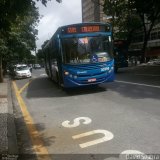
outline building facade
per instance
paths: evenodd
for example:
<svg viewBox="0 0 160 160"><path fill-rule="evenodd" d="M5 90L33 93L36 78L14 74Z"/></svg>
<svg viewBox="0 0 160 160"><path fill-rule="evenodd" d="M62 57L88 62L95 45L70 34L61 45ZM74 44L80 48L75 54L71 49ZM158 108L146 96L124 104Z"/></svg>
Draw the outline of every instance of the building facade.
<svg viewBox="0 0 160 160"><path fill-rule="evenodd" d="M150 34L147 47L146 56L147 57L153 57L160 56L160 23L156 25L155 25L152 30ZM133 41L130 46L131 49L135 49L140 50L143 46L143 42L144 36L143 32L140 32L136 34Z"/></svg>
<svg viewBox="0 0 160 160"><path fill-rule="evenodd" d="M82 0L82 22L106 22L105 19L106 17L104 13L103 12L103 6L102 6L104 2L104 0Z"/></svg>

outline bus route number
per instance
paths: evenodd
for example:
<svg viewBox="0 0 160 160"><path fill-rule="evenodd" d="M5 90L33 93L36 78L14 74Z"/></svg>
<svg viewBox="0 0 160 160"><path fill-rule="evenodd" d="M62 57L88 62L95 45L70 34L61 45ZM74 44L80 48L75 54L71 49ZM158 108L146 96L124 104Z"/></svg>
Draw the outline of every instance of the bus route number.
<svg viewBox="0 0 160 160"><path fill-rule="evenodd" d="M69 27L67 30L68 33L76 33L77 31L76 27Z"/></svg>

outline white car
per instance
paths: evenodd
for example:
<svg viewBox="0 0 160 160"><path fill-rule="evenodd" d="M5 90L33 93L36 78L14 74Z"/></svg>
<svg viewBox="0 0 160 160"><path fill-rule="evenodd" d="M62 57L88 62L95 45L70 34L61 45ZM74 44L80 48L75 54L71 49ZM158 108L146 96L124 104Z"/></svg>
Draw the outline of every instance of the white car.
<svg viewBox="0 0 160 160"><path fill-rule="evenodd" d="M146 63L149 65L160 65L160 59L153 59L148 62Z"/></svg>
<svg viewBox="0 0 160 160"><path fill-rule="evenodd" d="M29 67L25 66L17 66L15 69L15 78L28 78L32 76L31 72Z"/></svg>

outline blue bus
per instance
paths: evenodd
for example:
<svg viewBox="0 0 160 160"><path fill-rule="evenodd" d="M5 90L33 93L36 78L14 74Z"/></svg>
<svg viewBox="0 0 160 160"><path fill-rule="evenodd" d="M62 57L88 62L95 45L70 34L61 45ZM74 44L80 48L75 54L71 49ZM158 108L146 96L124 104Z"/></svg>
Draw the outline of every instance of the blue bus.
<svg viewBox="0 0 160 160"><path fill-rule="evenodd" d="M65 88L83 86L91 85L95 85L106 82L110 82L114 80L114 67L113 48L112 33L112 29L110 24L102 23L98 23L92 22L94 23L81 23L59 27L53 36L43 48L43 52L45 56L45 68L47 75L61 86Z"/></svg>

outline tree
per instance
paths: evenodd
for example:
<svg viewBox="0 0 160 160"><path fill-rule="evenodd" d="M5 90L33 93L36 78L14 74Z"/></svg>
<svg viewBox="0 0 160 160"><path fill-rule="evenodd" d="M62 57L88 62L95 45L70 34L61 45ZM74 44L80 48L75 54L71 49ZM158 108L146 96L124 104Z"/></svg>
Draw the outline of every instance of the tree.
<svg viewBox="0 0 160 160"><path fill-rule="evenodd" d="M6 46L4 39L3 40L0 36L0 51L4 53L6 53L8 49ZM0 82L3 82L3 73L2 62L3 56L0 52Z"/></svg>
<svg viewBox="0 0 160 160"><path fill-rule="evenodd" d="M40 62L44 61L44 55L43 50L44 46L48 43L49 40L48 40L44 41L45 42L41 45L41 49L38 50L37 55L38 61L42 61Z"/></svg>
<svg viewBox="0 0 160 160"><path fill-rule="evenodd" d="M2 67L5 69L4 66L2 66L2 62L4 62L9 58L11 57L14 50L12 49L15 47L14 44L15 43L19 41L20 42L23 42L19 35L21 34L20 29L21 28L22 30L21 23L22 22L27 20L24 19L25 16L28 16L28 13L32 7L32 10L35 5L36 4L31 1L12 0L1 0L0 3L0 11L1 9L0 16L0 57L0 79L1 83L3 80ZM19 42L19 48L21 46ZM17 44L16 46L18 46L18 42ZM13 42L15 42L14 43L10 43ZM17 32L16 30L17 28ZM20 20L21 18L21 21Z"/></svg>
<svg viewBox="0 0 160 160"><path fill-rule="evenodd" d="M160 17L160 4L158 0L126 0L105 0L104 7L104 13L107 15L111 15L112 19L113 29L114 27L113 33L114 31L114 37L125 39L127 40L129 46L130 42L131 43L133 35L136 34L137 30L143 29L144 34L144 38L142 50L142 55L141 62L144 62L145 58L145 54L147 45L151 30L152 30L154 25L156 24Z"/></svg>
<svg viewBox="0 0 160 160"><path fill-rule="evenodd" d="M35 50L33 49L37 46L35 46L35 34L36 36L38 32L35 28L37 21L39 18L39 14L37 9L33 6L32 7L27 14L22 16L18 16L15 22L16 22L11 25L11 30L9 34L8 45L9 49L10 47L10 51L12 54L16 54L16 56L20 57L20 60L26 59L26 55L31 53L31 50Z"/></svg>
<svg viewBox="0 0 160 160"><path fill-rule="evenodd" d="M146 49L148 42L149 37L154 25L156 24L160 17L160 4L158 0L131 0L131 3L133 10L134 8L136 12L140 18L143 26L144 37L142 50L142 54L141 63L145 62L145 55Z"/></svg>
<svg viewBox="0 0 160 160"><path fill-rule="evenodd" d="M141 25L139 17L135 14L135 11L131 8L130 3L129 1L123 0L105 0L104 3L104 13L111 16L111 21L113 28L113 33L114 39L122 39L127 41L127 45L129 46L132 40L134 33L137 29L138 27L139 29Z"/></svg>
<svg viewBox="0 0 160 160"><path fill-rule="evenodd" d="M36 40L35 36L36 36L38 32L35 28L39 20L39 15L38 10L35 5L36 1L39 1L46 6L46 5L49 0L1 0L0 3L0 11L1 9L0 16L0 81L3 82L2 71L2 60L5 61L10 58L17 57L21 59L26 59L27 56L31 54L31 49L32 51L34 47L35 49L35 40Z"/></svg>

